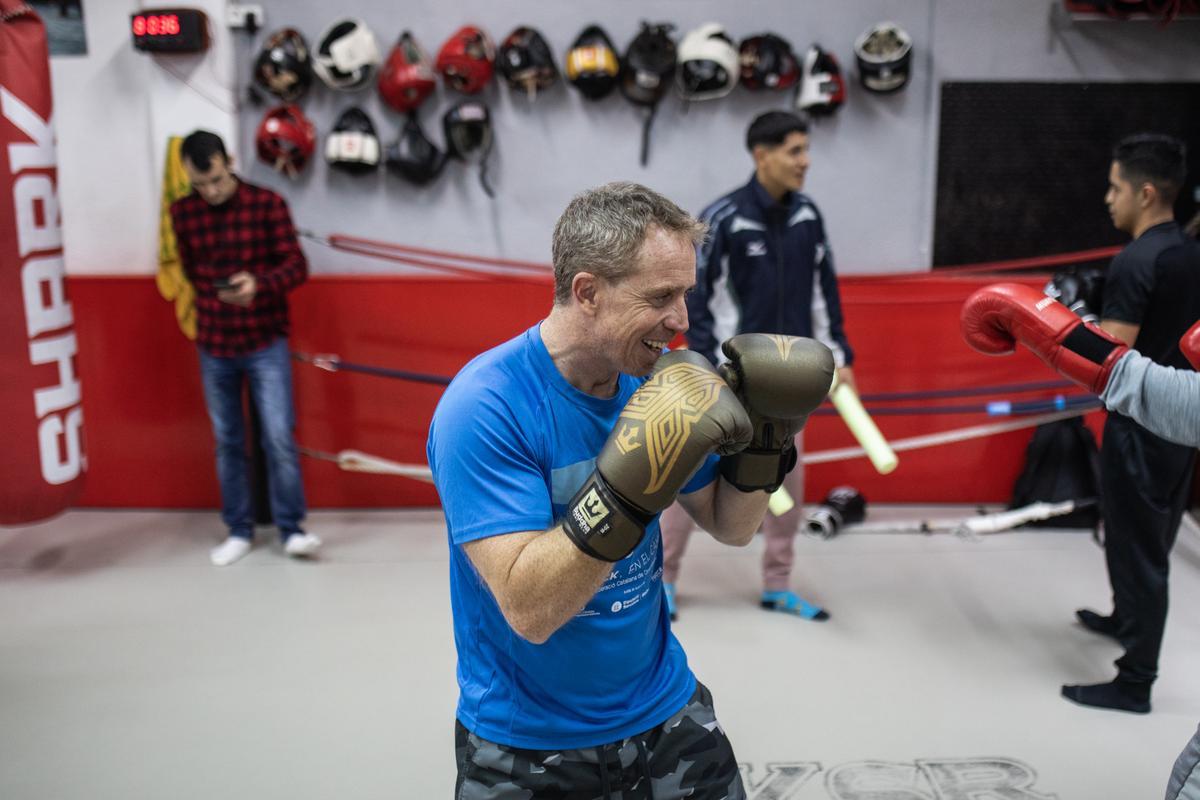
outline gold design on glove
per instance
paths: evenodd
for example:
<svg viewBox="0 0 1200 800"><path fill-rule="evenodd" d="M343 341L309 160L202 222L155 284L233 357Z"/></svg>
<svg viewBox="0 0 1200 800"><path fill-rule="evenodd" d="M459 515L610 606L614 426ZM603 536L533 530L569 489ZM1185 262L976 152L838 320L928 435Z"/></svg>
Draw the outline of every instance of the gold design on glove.
<svg viewBox="0 0 1200 800"><path fill-rule="evenodd" d="M616 439L616 443L622 454L627 455L632 451L643 446L637 440L640 428L622 424L622 428Z"/></svg>
<svg viewBox="0 0 1200 800"><path fill-rule="evenodd" d="M673 470L686 444L691 437L691 429L717 401L724 382L711 370L688 363L679 363L667 367L654 375L631 399L621 414L622 419L641 423L640 427L645 430L650 473L645 492L651 494L659 491Z"/></svg>
<svg viewBox="0 0 1200 800"><path fill-rule="evenodd" d="M795 337L780 335L768 335L779 351L782 360L786 361L796 340Z"/></svg>

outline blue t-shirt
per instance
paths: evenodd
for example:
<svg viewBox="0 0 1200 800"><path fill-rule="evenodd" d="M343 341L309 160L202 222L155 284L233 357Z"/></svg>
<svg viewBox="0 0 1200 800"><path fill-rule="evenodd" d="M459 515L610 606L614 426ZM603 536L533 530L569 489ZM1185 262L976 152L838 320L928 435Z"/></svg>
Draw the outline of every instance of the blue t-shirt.
<svg viewBox="0 0 1200 800"><path fill-rule="evenodd" d="M431 424L427 453L446 517L450 546L450 584L460 692L457 717L469 730L489 741L529 749L571 749L613 742L659 725L686 704L696 685L679 642L672 633L663 600L661 538L656 518L635 551L618 563L585 608L538 646L515 634L461 545L494 535L550 529L594 467L595 460L625 404L644 379L621 374L615 397L598 399L571 386L555 366L536 327L478 357L462 369L441 398ZM717 457L711 456L683 490L694 491L716 479Z"/></svg>

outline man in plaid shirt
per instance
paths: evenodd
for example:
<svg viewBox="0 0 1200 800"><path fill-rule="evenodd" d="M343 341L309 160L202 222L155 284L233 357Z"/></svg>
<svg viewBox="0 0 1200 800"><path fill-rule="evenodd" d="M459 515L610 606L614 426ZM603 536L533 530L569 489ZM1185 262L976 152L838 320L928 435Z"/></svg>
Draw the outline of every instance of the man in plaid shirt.
<svg viewBox="0 0 1200 800"><path fill-rule="evenodd" d="M246 439L242 402L243 385L247 382L263 426L263 445L267 459L271 507L287 553L298 558L316 555L321 540L299 526L305 515L305 500L293 431L294 419L288 337L289 327L287 293L305 281L308 269L285 201L276 193L240 180L231 170L232 162L219 135L197 130L184 139L180 154L194 192L172 204L170 210L182 265L196 290L197 342L206 404L216 440L216 462L222 497L222 518L229 530L228 538L210 553L213 565L228 566L250 552L253 534L253 509L247 466Z"/></svg>

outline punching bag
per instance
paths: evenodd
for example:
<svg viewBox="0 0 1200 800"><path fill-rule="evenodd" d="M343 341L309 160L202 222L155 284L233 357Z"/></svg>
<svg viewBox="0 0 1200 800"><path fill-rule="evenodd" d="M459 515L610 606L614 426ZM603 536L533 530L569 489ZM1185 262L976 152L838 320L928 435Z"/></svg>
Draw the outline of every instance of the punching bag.
<svg viewBox="0 0 1200 800"><path fill-rule="evenodd" d="M15 0L0 0L0 284L0 417L3 421L3 456L0 460L0 524L20 524L47 518L67 508L81 492L85 471L80 383L75 368L76 341L72 309L66 294L60 211L57 198L56 142L53 127L48 46L44 26L30 6Z"/></svg>

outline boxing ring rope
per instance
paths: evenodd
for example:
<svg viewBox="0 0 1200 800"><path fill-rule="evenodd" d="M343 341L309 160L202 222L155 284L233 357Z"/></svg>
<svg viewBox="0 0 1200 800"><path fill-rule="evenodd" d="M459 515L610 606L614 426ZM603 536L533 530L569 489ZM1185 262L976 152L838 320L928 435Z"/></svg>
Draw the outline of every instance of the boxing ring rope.
<svg viewBox="0 0 1200 800"><path fill-rule="evenodd" d="M1034 271L1049 267L1063 266L1113 258L1120 250L1120 246L1109 246L1079 251L991 262L985 262L949 267L936 267L926 271L916 271L862 275L839 276L839 280L883 279L888 280L918 280L931 277L951 277L1023 271Z"/></svg>
<svg viewBox="0 0 1200 800"><path fill-rule="evenodd" d="M473 280L501 280L549 287L552 283L552 271L549 265L490 258L402 246L337 234L324 237L307 230L300 230L299 237L329 248L362 256L446 273ZM509 272L484 268L488 266L507 267L525 272ZM446 263L446 259L465 262L472 266L464 266ZM426 255L445 260L430 260Z"/></svg>
<svg viewBox="0 0 1200 800"><path fill-rule="evenodd" d="M1002 400L973 405L885 406L871 406L866 410L873 416L925 415L985 413L991 416L1009 416L1056 411L1080 407L1099 407L1094 395L1086 394L1056 395L1053 399L1016 402ZM916 391L872 394L860 398L868 402L887 402L897 400L946 399L958 397L978 396L1008 392L1017 393L1071 387L1070 382L1048 381L999 385L984 387L967 387L920 392ZM376 376L444 386L450 384L450 377L343 361L338 354L312 354L296 351L291 354L296 360L329 372L347 371ZM818 415L831 415L837 412L827 402L814 413Z"/></svg>
<svg viewBox="0 0 1200 800"><path fill-rule="evenodd" d="M944 399L992 395L1002 393L1019 393L1070 388L1075 385L1066 381L1041 381L923 391L884 392L861 395L862 402L891 402L905 400ZM310 354L293 350L292 358L329 372L345 371L439 385L449 385L451 377L396 369L345 361L338 354ZM933 407L936 412L945 413L1001 413L993 409L997 402L1010 401L994 401L982 407ZM1059 396L1050 402L1071 404L1093 396L1080 394L1063 397ZM870 411L874 414L887 414L893 409L874 407ZM1020 404L1014 404L1012 413L1022 413L1019 409Z"/></svg>
<svg viewBox="0 0 1200 800"><path fill-rule="evenodd" d="M988 514L981 509L973 516L905 521L859 523L845 527L845 533L933 533L944 531L966 539L978 539L980 534L999 533L1027 523L1066 514L1095 503L1091 498L1081 501L1070 500L1057 503L1037 502L1025 507ZM426 466L400 463L354 450L343 450L336 454L299 446L299 451L307 456L336 463L342 470L399 476L433 484L432 471ZM893 442L895 450L910 450L922 446L934 446L945 442L932 440L950 435L957 441L978 437L980 428L966 428L926 437L919 437ZM855 450L866 456L860 447L806 454L802 459L805 464L833 460L824 456L851 453ZM1072 413L1047 415L1045 420L1031 419L1006 428L1011 430L1077 415ZM1001 431L988 431L986 435Z"/></svg>
<svg viewBox="0 0 1200 800"><path fill-rule="evenodd" d="M937 433L900 439L889 442L893 450L898 452L932 447L1000 434L1084 415L1093 409L1085 408L1037 415L1019 420L953 429ZM348 449L333 453L300 446L298 451L307 456L336 463L342 470L400 476L432 483L432 473L428 466L396 462L379 456ZM859 446L804 453L800 459L805 464L817 464L866 457L866 451Z"/></svg>
<svg viewBox="0 0 1200 800"><path fill-rule="evenodd" d="M370 251L389 251L395 253L406 254L461 261L470 264L507 267L529 270L545 274L552 273L551 265L543 263L456 253L397 244L344 234L330 234L326 243L331 247L339 249L353 247Z"/></svg>
<svg viewBox="0 0 1200 800"><path fill-rule="evenodd" d="M883 407L877 406L870 406L865 409L870 416L907 416L985 413L990 416L1015 416L1078 408L1098 408L1100 404L1093 395L1078 394L1069 396L1059 395L1051 399L1018 403L1005 400L973 405L944 405ZM818 416L834 415L840 413L835 409L825 404L812 413Z"/></svg>
<svg viewBox="0 0 1200 800"><path fill-rule="evenodd" d="M553 268L547 263L482 256L458 252L416 247L340 233L322 235L309 230L300 230L299 235L305 239L329 248L369 258L405 264L480 279L494 278L542 284L552 278ZM946 267L936 267L929 270L840 276L840 280L910 280L1035 270L1112 258L1121 250L1120 246L1107 246L1079 251ZM488 267L500 267L519 272L495 270Z"/></svg>
<svg viewBox="0 0 1200 800"><path fill-rule="evenodd" d="M987 437L1084 415L1094 409L1090 407L1042 414L1013 421L971 426L930 434L889 441L892 450L897 452L920 449ZM819 464L867 456L863 447L849 447L803 454L801 461L805 464Z"/></svg>
<svg viewBox="0 0 1200 800"><path fill-rule="evenodd" d="M446 386L452 380L448 377L354 363L343 361L337 354L308 354L293 350L292 358L329 372L350 371L382 377Z"/></svg>
<svg viewBox="0 0 1200 800"><path fill-rule="evenodd" d="M1003 384L977 387L965 387L939 390L875 393L862 395L860 399L864 402L884 402L919 399L937 399L989 395L1004 392L1016 393L1021 392L1050 390L1075 387L1073 383L1063 380Z"/></svg>
<svg viewBox="0 0 1200 800"><path fill-rule="evenodd" d="M404 464L356 450L342 450L335 454L299 445L297 451L306 456L335 463L343 470L348 471L392 475L409 478L433 484L432 472L428 466L413 464Z"/></svg>

